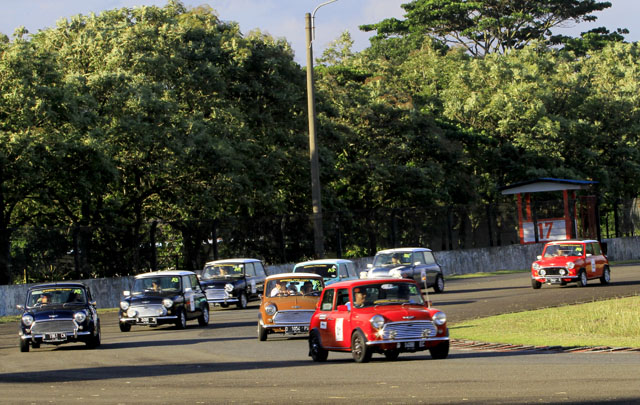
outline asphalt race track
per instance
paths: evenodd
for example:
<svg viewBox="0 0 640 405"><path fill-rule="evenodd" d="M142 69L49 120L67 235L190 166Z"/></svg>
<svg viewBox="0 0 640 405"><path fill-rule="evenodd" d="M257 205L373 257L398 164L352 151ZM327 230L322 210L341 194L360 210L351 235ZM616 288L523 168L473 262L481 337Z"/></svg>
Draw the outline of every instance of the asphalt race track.
<svg viewBox="0 0 640 405"><path fill-rule="evenodd" d="M572 353L534 350L477 350L454 346L446 360L431 360L428 352L401 354L397 361L391 362L376 354L368 364L354 364L349 354L330 353L327 363L313 363L307 355L306 336L287 338L271 336L265 343L256 338L257 306L255 302L246 310L214 308L210 326L201 329L193 320L185 331L164 327L153 328L135 327L128 333L119 332L116 312L102 315L102 347L89 351L81 344L42 347L26 353L19 353L16 323L0 325L0 403L56 403L75 404L96 403L124 404L165 403L407 403L640 403L640 352L588 352ZM446 312L451 322L490 315L640 293L640 266L618 266L612 268L612 284L602 287L598 281L591 281L585 289L574 285L531 288L529 275L525 273L481 278L449 281L443 294L429 294L435 306Z"/></svg>

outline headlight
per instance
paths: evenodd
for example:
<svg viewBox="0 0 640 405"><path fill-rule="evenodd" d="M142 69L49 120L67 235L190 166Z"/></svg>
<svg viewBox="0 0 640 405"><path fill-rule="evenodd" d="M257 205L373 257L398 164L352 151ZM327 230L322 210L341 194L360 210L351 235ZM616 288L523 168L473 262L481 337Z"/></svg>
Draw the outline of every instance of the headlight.
<svg viewBox="0 0 640 405"><path fill-rule="evenodd" d="M86 320L86 316L87 317L85 312L77 312L74 314L74 318L77 323L82 323Z"/></svg>
<svg viewBox="0 0 640 405"><path fill-rule="evenodd" d="M277 307L273 304L269 304L265 307L265 311L267 315L272 316L277 312Z"/></svg>
<svg viewBox="0 0 640 405"><path fill-rule="evenodd" d="M174 304L173 300L169 299L170 298L167 298L163 299L162 303L165 308L171 308L173 305Z"/></svg>
<svg viewBox="0 0 640 405"><path fill-rule="evenodd" d="M398 269L393 269L389 272L389 276L395 278L402 278L402 272Z"/></svg>
<svg viewBox="0 0 640 405"><path fill-rule="evenodd" d="M560 269L559 273L562 277L563 276L567 274L567 270L563 269Z"/></svg>
<svg viewBox="0 0 640 405"><path fill-rule="evenodd" d="M534 270L539 271L541 267L539 263L535 262L534 262L532 266Z"/></svg>
<svg viewBox="0 0 640 405"><path fill-rule="evenodd" d="M442 312L438 312L432 316L433 320L433 321L436 325L440 326L445 324L447 320L446 315Z"/></svg>
<svg viewBox="0 0 640 405"><path fill-rule="evenodd" d="M573 262L569 262L566 267L569 269L573 269L575 267L575 263Z"/></svg>
<svg viewBox="0 0 640 405"><path fill-rule="evenodd" d="M380 329L384 327L385 320L384 317L378 314L379 315L374 315L370 320L370 322L373 327L374 328L379 330Z"/></svg>
<svg viewBox="0 0 640 405"><path fill-rule="evenodd" d="M126 311L129 307L130 305L128 301L121 301L120 304L120 308L124 311Z"/></svg>
<svg viewBox="0 0 640 405"><path fill-rule="evenodd" d="M129 308L128 312L127 310L127 316L131 318L133 318L137 317L137 313L138 314L136 310L132 308Z"/></svg>
<svg viewBox="0 0 640 405"><path fill-rule="evenodd" d="M22 322L24 326L29 327L33 324L34 320L33 316L29 314L26 314L22 316Z"/></svg>
<svg viewBox="0 0 640 405"><path fill-rule="evenodd" d="M538 272L540 276L544 276L546 275L546 271L543 269L539 270Z"/></svg>
<svg viewBox="0 0 640 405"><path fill-rule="evenodd" d="M226 284L224 288L226 292L230 292L233 291L234 287L232 284L228 283L229 284Z"/></svg>

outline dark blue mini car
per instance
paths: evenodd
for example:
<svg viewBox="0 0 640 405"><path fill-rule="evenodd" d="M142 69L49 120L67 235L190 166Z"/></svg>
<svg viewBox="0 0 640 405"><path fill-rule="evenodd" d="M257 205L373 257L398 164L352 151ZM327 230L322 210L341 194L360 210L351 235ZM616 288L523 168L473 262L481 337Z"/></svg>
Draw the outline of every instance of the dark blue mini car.
<svg viewBox="0 0 640 405"><path fill-rule="evenodd" d="M100 323L96 309L96 303L92 298L89 288L82 283L70 282L62 282L60 283L40 284L29 288L26 296L25 305L18 305L17 308L23 311L19 331L21 352L28 352L30 347L39 348L41 344L47 344L58 345L73 342L84 342L90 349L100 346L101 340Z"/></svg>

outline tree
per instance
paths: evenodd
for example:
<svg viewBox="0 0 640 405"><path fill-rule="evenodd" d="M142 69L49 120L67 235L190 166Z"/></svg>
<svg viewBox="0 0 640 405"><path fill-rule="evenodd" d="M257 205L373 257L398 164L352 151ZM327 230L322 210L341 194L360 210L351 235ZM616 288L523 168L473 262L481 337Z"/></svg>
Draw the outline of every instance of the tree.
<svg viewBox="0 0 640 405"><path fill-rule="evenodd" d="M479 56L491 53L503 53L512 49L520 49L533 41L543 41L548 44L552 43L552 29L568 22L596 21L596 17L591 13L611 7L611 3L592 0L415 0L401 6L406 10L406 20L387 19L375 24L360 26L365 31L377 31L376 39L396 36L421 38L426 36L434 38L444 44L461 46L472 55Z"/></svg>

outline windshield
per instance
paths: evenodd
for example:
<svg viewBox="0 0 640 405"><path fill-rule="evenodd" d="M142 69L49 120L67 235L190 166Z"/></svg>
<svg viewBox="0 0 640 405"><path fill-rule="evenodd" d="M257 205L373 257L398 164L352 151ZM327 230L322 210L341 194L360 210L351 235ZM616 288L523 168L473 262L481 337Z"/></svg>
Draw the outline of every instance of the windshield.
<svg viewBox="0 0 640 405"><path fill-rule="evenodd" d="M358 308L369 307L377 305L409 304L420 305L425 305L419 289L415 284L409 283L385 283L383 284L373 284L354 287L352 293L353 293L354 307Z"/></svg>
<svg viewBox="0 0 640 405"><path fill-rule="evenodd" d="M373 265L374 267L390 265L412 265L412 252L393 252L391 253L377 253L374 258Z"/></svg>
<svg viewBox="0 0 640 405"><path fill-rule="evenodd" d="M282 278L284 279L270 280L267 284L266 289L269 293L269 297L296 295L315 296L319 296L323 288L323 284L321 280L312 278Z"/></svg>
<svg viewBox="0 0 640 405"><path fill-rule="evenodd" d="M238 263L227 263L223 264L206 265L203 271L201 278L205 280L216 278L233 277L241 277L244 272L244 264Z"/></svg>
<svg viewBox="0 0 640 405"><path fill-rule="evenodd" d="M132 291L133 294L140 294L146 292L177 292L181 291L180 276L155 276L153 277L145 277L136 279Z"/></svg>
<svg viewBox="0 0 640 405"><path fill-rule="evenodd" d="M555 245L550 245L546 247L544 257L547 258L551 257L568 256L582 256L584 251L582 244L559 244Z"/></svg>
<svg viewBox="0 0 640 405"><path fill-rule="evenodd" d="M71 305L84 304L87 302L85 292L83 288L71 287L53 287L55 288L35 289L30 291L27 298L27 307L39 307L53 305L62 305L67 304Z"/></svg>
<svg viewBox="0 0 640 405"><path fill-rule="evenodd" d="M324 278L329 279L338 278L338 271L337 264L310 264L312 265L307 265L299 267L296 267L295 272L304 272L316 274L320 275Z"/></svg>

